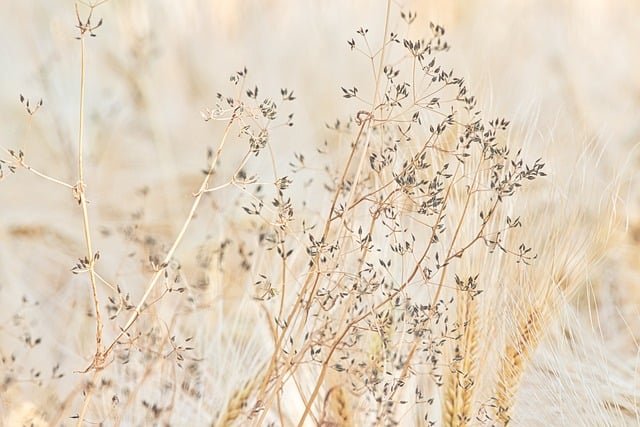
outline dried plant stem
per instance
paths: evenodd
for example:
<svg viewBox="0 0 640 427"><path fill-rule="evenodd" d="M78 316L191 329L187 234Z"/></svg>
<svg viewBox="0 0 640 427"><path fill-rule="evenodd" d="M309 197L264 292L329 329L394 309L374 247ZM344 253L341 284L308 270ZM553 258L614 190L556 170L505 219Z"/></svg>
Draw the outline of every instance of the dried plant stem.
<svg viewBox="0 0 640 427"><path fill-rule="evenodd" d="M85 389L86 392L83 404L77 420L77 426L79 427L83 425L87 409L92 397L97 384L98 384L102 371L100 370L95 370L92 378L90 382L86 384Z"/></svg>
<svg viewBox="0 0 640 427"><path fill-rule="evenodd" d="M80 382L67 393L65 398L61 399L61 403L57 406L56 411L49 420L49 425L60 425L62 424L61 420L70 406L73 401L77 396L77 393L81 391L84 386L83 382Z"/></svg>
<svg viewBox="0 0 640 427"><path fill-rule="evenodd" d="M386 39L389 33L389 25L391 10L391 0L388 0L386 9L384 30L383 35L383 46L380 54L379 67L376 77L376 84L374 92L374 98L372 107L372 111L368 114L368 119L363 121L360 131L361 135L365 125L369 125L371 119L375 113L377 106L381 81L383 74L383 68L385 64L386 43ZM340 340L336 340L322 365L322 368L317 380L314 388L309 398L299 422L298 427L302 426L311 409L311 408L317 397L324 380L331 357L342 339L341 337ZM365 157L367 156L367 150L369 143L370 133L367 134L366 142L356 175L356 179L360 176L363 166ZM334 212L336 199L334 199L325 229L325 234L327 234L329 225ZM348 207L355 191L356 185L353 183L349 197L345 204ZM344 215L340 220L343 227L346 220ZM342 335L343 338L351 327L347 327ZM315 284L310 295L311 298L316 287ZM337 190L335 195L339 194L339 190ZM319 273L315 276L319 279ZM343 183L345 177L343 176Z"/></svg>
<svg viewBox="0 0 640 427"><path fill-rule="evenodd" d="M332 357L338 346L347 334L352 328L375 312L401 293L414 278L420 270L420 266L423 260L426 259L433 241L433 234L437 233L434 226L428 245L419 261L405 282L396 290L374 307L374 309L363 314L347 324L340 334L339 334L330 348L325 360L322 364L321 370L311 395L309 399L309 403L305 406L305 411L299 422L298 426L302 426L311 409L311 406L318 394ZM444 198L445 202L449 199L451 187L448 187ZM443 203L436 224L444 213L444 207L447 203ZM272 359L273 367L277 362L277 353L275 353ZM404 371L405 375L409 367L410 358L405 364ZM270 377L267 374L262 385L266 388L266 384ZM258 424L263 421L265 415L264 413ZM316 280L320 277L318 273Z"/></svg>
<svg viewBox="0 0 640 427"><path fill-rule="evenodd" d="M450 244L447 253L445 265L441 275L440 280L432 301L434 306L437 302L446 277L447 268L449 264L448 262L452 255L456 241L462 228L469 206L472 197L475 191L482 164L482 162L478 162L474 175L473 180L468 190L464 206ZM458 164L454 175L454 180L457 174L460 164ZM484 229L486 222L484 222L481 228L480 235ZM475 239L471 242L474 242L478 239Z"/></svg>
<svg viewBox="0 0 640 427"><path fill-rule="evenodd" d="M16 155L16 153L4 147L0 147L4 151L16 161L19 166L27 170L37 176L46 180L65 187L72 190L74 189L74 186L68 183L58 179L50 176L39 171L26 163L21 155ZM30 122L33 117L29 116Z"/></svg>
<svg viewBox="0 0 640 427"><path fill-rule="evenodd" d="M78 132L78 183L73 187L74 195L78 201L82 210L83 230L86 247L86 258L88 262L87 270L89 274L96 320L96 348L94 358L91 364L96 370L90 387L85 397L78 421L77 426L82 425L87 408L91 399L94 387L99 378L99 372L102 368L104 364L103 339L103 324L100 309L100 305L97 288L96 277L94 270L97 257L93 252L86 194L86 185L84 180L83 157L84 106L85 88L85 37L86 31L81 27L79 39L81 44L79 117ZM78 4L76 3L76 13L80 22L78 8Z"/></svg>
<svg viewBox="0 0 640 427"><path fill-rule="evenodd" d="M361 122L360 127L342 175L334 194L322 235L323 240L328 237L333 219L338 198L345 182L361 138L365 129L370 123L376 108L378 96L380 80L384 63L384 55L385 49L383 48L380 60L380 69L378 75L373 108ZM261 386L258 401L262 401L269 382L277 368L279 351L287 334L288 329L296 316L300 314L300 309L303 308L304 298L299 298L294 305L287 319L285 326L276 343L270 366L266 373ZM327 364L324 363L314 389L305 406L305 410L299 421L299 426L303 425L317 396L325 375ZM302 289L302 294L309 295L310 302L318 285L321 274L315 266L307 277ZM365 145L355 176L358 177L361 173L366 155L369 142L369 134L367 134ZM384 36L388 35L391 2L388 0ZM349 206L349 202L353 197L356 185L353 183L346 205ZM299 324L298 337L303 333L303 326L307 323L306 319ZM318 254L312 265L317 266L321 254ZM267 413L263 413L257 424L261 424ZM328 359L329 360L339 341L331 349ZM344 227L345 218L343 215L341 221ZM305 316L309 315L309 311L305 309ZM350 328L344 330L345 336Z"/></svg>
<svg viewBox="0 0 640 427"><path fill-rule="evenodd" d="M91 283L95 309L96 319L96 357L102 353L102 337L103 325L100 312L96 281L96 277L94 272L95 262L91 239L88 210L87 206L88 204L85 194L86 186L84 179L83 156L84 105L85 83L85 38L83 33L80 37L81 47L81 65L79 115L78 146L78 182L74 188L76 192L82 209L83 219L83 229L89 263L88 270Z"/></svg>
<svg viewBox="0 0 640 427"><path fill-rule="evenodd" d="M194 194L195 198L188 214L170 249L168 251L159 267L155 272L146 288L144 293L125 325L122 327L120 332L112 342L105 350L105 356L111 351L118 342L119 339L123 337L139 317L144 307L146 302L156 285L160 277L164 276L164 271L173 257L175 252L182 240L208 187L208 183L215 169L232 126L236 118L237 108L228 122L221 140L205 177L202 182L198 191Z"/></svg>
<svg viewBox="0 0 640 427"><path fill-rule="evenodd" d="M341 333L334 341L324 361L315 387L309 400L309 404L305 408L305 412L298 425L300 427L302 426L304 421L310 410L313 401L317 396L328 368L332 355L347 334L353 327L389 302L404 290L409 283L411 283L416 274L421 271L420 266L422 262L427 256L433 240L433 236L431 236L428 245L419 261L407 279L398 289L394 291L386 298L374 307L374 309L363 314L347 324ZM438 222L443 214L446 203L443 203L441 210L438 217ZM410 358L405 364L403 372L406 374L409 367ZM445 195L445 201L448 200L451 188L449 187ZM434 226L432 233L436 234L436 229Z"/></svg>
<svg viewBox="0 0 640 427"><path fill-rule="evenodd" d="M87 270L89 274L92 290L93 300L96 317L96 351L90 366L84 371L95 370L92 384L96 384L99 379L100 372L104 367L106 359L117 343L128 331L139 317L149 297L173 256L193 218L196 210L203 196L206 192L210 178L213 173L237 113L237 108L233 113L227 124L224 134L214 157L198 191L189 213L182 227L162 262L153 275L143 295L125 325L109 346L103 350L103 325L96 282L95 265L98 254L94 254L92 245L84 176L83 153L84 107L85 79L85 35L102 24L101 22L92 28L90 22L91 11L104 1L90 6L91 10L89 17L84 24L80 18L77 1L75 7L79 25L81 49L81 65L80 88L78 146L78 183L72 187L74 196L82 208L83 220L83 228L87 253L86 257L88 261ZM85 397L77 425L82 425L93 391L92 386Z"/></svg>
<svg viewBox="0 0 640 427"><path fill-rule="evenodd" d="M295 318L299 315L305 301L305 298L297 298L295 303L289 313L284 327L278 337L276 341L270 365L264 376L258 397L258 401L263 401L269 383L278 367L278 363L279 349L281 349L288 330L293 323ZM329 210L328 219L325 224L323 232L323 239L327 237L329 233L333 213L342 187L347 178L347 175L359 144L358 143L368 122L365 120L361 125L359 131L339 182L334 194L333 200ZM316 289L321 274L315 267L308 273L302 288L301 294L305 294L309 295L309 302L313 296L314 289ZM317 266L321 255L319 252L313 261L313 265ZM303 334L303 327L306 321L301 323L298 335ZM261 424L265 415L264 413L258 423ZM308 317L308 309L306 313Z"/></svg>

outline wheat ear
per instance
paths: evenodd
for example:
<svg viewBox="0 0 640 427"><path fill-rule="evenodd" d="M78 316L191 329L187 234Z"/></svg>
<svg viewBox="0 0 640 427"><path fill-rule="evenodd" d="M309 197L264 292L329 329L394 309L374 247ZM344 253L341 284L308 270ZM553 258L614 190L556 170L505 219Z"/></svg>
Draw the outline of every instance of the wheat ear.
<svg viewBox="0 0 640 427"><path fill-rule="evenodd" d="M443 426L460 427L467 426L470 420L473 407L473 397L475 381L475 371L477 363L477 342L478 328L476 302L467 291L461 294L457 311L458 322L462 329L462 335L454 350L451 372L445 385L443 404Z"/></svg>
<svg viewBox="0 0 640 427"><path fill-rule="evenodd" d="M226 403L223 411L219 415L216 420L212 425L212 427L224 427L229 426L246 410L247 402L253 391L257 388L259 376L254 376L248 380L239 388L233 393Z"/></svg>
<svg viewBox="0 0 640 427"><path fill-rule="evenodd" d="M343 387L338 385L329 389L326 394L322 414L322 419L319 425L322 426L332 426L349 427L354 425L352 419L351 408Z"/></svg>
<svg viewBox="0 0 640 427"><path fill-rule="evenodd" d="M511 340L507 342L504 353L505 357L502 360L498 373L498 378L497 387L495 395L496 403L496 414L497 420L503 425L508 425L511 419L511 412L514 402L514 397L519 383L526 367L526 363L529 361L531 352L537 345L539 338L541 313L537 308L531 308L525 322L522 323L516 336Z"/></svg>

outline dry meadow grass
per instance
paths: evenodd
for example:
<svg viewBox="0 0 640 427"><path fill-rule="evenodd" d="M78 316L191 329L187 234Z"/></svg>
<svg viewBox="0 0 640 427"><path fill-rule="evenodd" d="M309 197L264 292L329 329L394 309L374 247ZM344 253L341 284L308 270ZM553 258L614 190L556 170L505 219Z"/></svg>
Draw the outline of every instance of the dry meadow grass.
<svg viewBox="0 0 640 427"><path fill-rule="evenodd" d="M635 426L640 424L640 198L635 173L639 159L640 58L632 41L640 39L640 9L633 1L485 2L326 2L273 0L150 2L16 2L2 20L4 59L1 87L0 194L0 423L7 426L84 425L336 426L393 425Z"/></svg>

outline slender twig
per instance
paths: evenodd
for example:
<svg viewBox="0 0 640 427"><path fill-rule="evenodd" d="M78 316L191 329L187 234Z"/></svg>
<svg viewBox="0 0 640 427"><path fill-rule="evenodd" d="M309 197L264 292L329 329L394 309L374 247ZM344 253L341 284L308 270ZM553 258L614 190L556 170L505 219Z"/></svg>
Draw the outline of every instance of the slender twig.
<svg viewBox="0 0 640 427"><path fill-rule="evenodd" d="M221 141L205 177L202 182L198 191L194 194L195 198L193 203L187 216L171 247L167 252L159 268L154 274L149 282L143 295L126 323L121 329L120 333L116 337L105 350L105 355L109 354L118 342L136 322L145 306L146 302L156 285L160 277L164 276L164 269L167 267L184 236L207 189L209 181L215 170L217 163L236 117L238 110L236 110L228 122Z"/></svg>

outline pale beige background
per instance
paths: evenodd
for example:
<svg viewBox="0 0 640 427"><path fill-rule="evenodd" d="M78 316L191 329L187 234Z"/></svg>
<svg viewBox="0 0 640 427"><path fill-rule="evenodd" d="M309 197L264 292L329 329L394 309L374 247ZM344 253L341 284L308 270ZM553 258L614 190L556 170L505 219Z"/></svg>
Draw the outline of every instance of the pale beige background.
<svg viewBox="0 0 640 427"><path fill-rule="evenodd" d="M295 114L296 127L275 134L279 168L285 170L294 152L308 151L328 137L323 124L353 113L355 106L342 98L340 88L358 85L363 93L371 84L369 67L346 43L360 26L369 27L373 43L379 41L385 13L383 1L247 1L111 1L99 7L94 15L105 23L87 43L86 168L95 247L102 253L100 269L109 279L131 286L133 296L142 291L144 270L126 255L140 247L124 238L117 230L132 222L131 215L144 207L143 231L170 241L184 217L204 166L206 149L215 145L221 129L202 122L200 111L213 105L216 93L229 91L228 76L245 65L262 94L278 95L281 87L293 89L298 100L289 107ZM598 210L614 184L621 189L614 235L618 243L608 252L609 280L619 294L609 292L612 315L625 319L601 334L619 341L633 359L635 338L639 338L638 245L639 194L636 173L640 152L640 53L640 4L634 1L433 1L401 2L419 14L420 27L431 21L444 25L452 50L441 58L470 82L489 116L505 116L513 121L512 135L525 141L529 158L544 157L551 173L549 186L562 189L561 183L576 175L585 183L565 196L595 218L593 229L610 227ZM58 362L66 377L37 388L29 381L0 385L0 419L8 420L11 409L47 406L51 396L70 397L81 376L72 372L86 367L93 350L93 325L84 313L92 307L86 282L68 271L84 253L80 213L69 191L19 169L15 175L6 172L0 184L0 356L7 361L15 354L17 361L0 364L3 375L27 379L34 368L47 376ZM73 1L28 2L5 0L0 18L0 114L0 144L5 148L25 151L27 163L40 171L74 184L80 61ZM180 253L187 258L208 235L213 246L229 232L223 202L208 201L216 215L198 218L196 231L188 235ZM21 93L33 103L42 98L45 104L31 120L18 101ZM210 418L187 406L181 413L198 424ZM24 345L26 333L43 341L32 349ZM544 397L531 398L526 407L533 411ZM143 186L152 189L146 199L139 195ZM583 155L592 159L574 169ZM222 161L221 176L231 167ZM78 401L65 417L78 410Z"/></svg>

